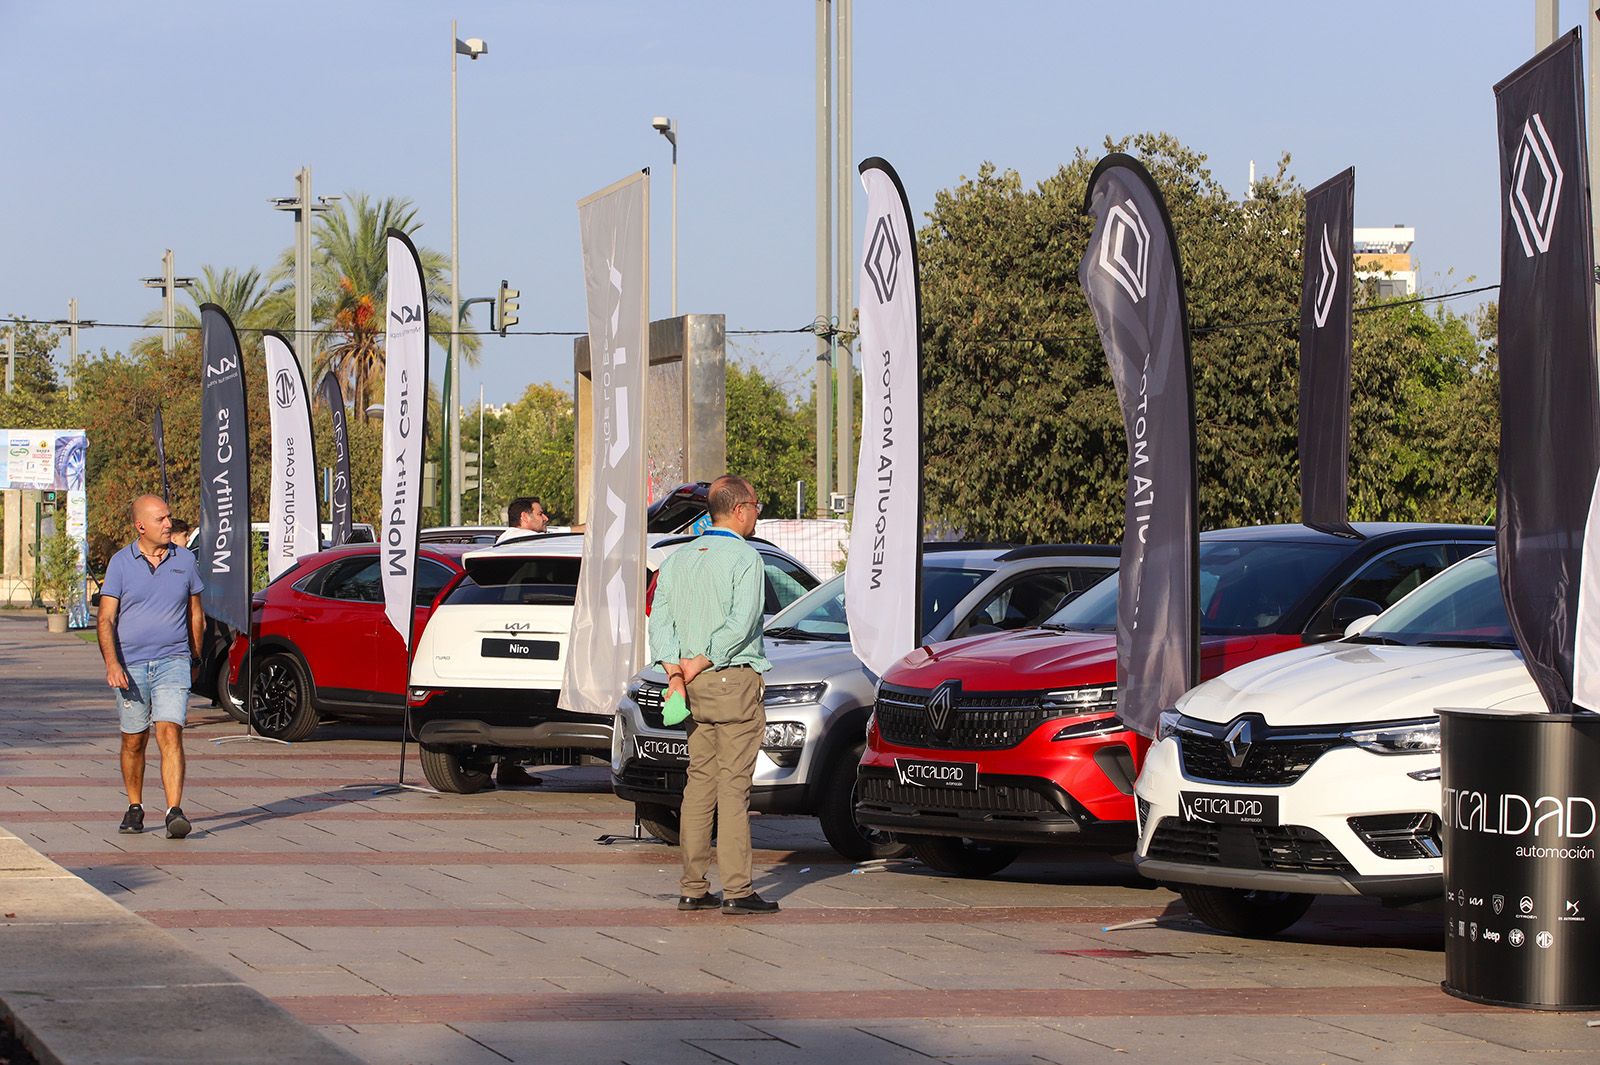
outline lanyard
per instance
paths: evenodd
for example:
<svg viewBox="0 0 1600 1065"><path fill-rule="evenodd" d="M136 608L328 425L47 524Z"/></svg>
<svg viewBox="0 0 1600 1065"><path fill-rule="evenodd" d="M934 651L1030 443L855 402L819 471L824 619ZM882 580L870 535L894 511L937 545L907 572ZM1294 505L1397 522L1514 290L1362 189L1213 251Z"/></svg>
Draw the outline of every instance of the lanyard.
<svg viewBox="0 0 1600 1065"><path fill-rule="evenodd" d="M705 536L721 536L733 538L742 541L745 539L734 531L714 527L707 530L700 535Z"/></svg>

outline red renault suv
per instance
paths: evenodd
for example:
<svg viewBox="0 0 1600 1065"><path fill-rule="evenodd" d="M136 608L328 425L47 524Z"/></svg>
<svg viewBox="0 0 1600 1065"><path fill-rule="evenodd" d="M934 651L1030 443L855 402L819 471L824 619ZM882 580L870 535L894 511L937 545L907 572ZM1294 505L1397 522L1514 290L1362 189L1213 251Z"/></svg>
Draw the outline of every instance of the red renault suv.
<svg viewBox="0 0 1600 1065"><path fill-rule="evenodd" d="M1117 578L1113 575L1061 608L1042 628L984 635L918 648L891 667L881 680L858 778L856 811L859 824L895 833L926 866L965 877L990 875L1008 866L1026 845L1085 844L1114 849L1131 848L1135 838L1134 780L1150 740L1123 727L1116 714L1116 648ZM1385 608L1444 568L1493 542L1493 529L1479 526L1362 523L1348 537L1295 524L1212 531L1200 536L1201 679L1209 679L1240 664L1309 643L1338 638L1351 622Z"/></svg>

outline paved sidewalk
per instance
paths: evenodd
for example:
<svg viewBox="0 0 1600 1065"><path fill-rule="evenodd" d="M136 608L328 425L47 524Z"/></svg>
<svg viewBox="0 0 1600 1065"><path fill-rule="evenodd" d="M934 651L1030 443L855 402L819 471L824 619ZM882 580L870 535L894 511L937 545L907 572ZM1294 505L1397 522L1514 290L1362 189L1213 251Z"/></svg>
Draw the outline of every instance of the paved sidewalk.
<svg viewBox="0 0 1600 1065"><path fill-rule="evenodd" d="M115 833L123 804L115 763L116 725L95 648L75 636L49 637L38 620L0 615L0 824L371 1063L627 1062L631 1065L769 1065L847 1059L854 1065L1129 1062L1239 1063L1600 1061L1600 1029L1586 1029L1583 1017L1486 1010L1443 995L1439 919L1352 901L1320 905L1284 939L1251 942L1210 934L1188 919L1175 895L1142 882L1125 863L1037 855L989 881L945 879L908 862L864 871L835 859L811 819L763 817L755 825L758 891L783 902L783 914L758 920L676 912L676 851L657 846L596 847L595 835L629 831L632 810L610 795L603 769L546 771L546 788L455 797L408 793L377 798L339 785L394 778L399 748L383 728L331 726L296 747L205 742L242 729L215 711L194 711L187 808L197 829L187 841ZM1159 925L1107 932L1105 926L1148 918Z"/></svg>

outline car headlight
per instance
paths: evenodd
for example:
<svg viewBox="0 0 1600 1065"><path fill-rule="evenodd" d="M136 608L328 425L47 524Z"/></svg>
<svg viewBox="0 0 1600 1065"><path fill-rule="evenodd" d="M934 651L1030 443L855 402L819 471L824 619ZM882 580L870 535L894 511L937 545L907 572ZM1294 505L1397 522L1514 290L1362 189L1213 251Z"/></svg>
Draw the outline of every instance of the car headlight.
<svg viewBox="0 0 1600 1065"><path fill-rule="evenodd" d="M1393 722L1370 727L1350 730L1344 733L1345 738L1362 749L1382 755L1433 753L1440 751L1440 726L1436 717L1411 721Z"/></svg>
<svg viewBox="0 0 1600 1065"><path fill-rule="evenodd" d="M1044 709L1057 712L1063 715L1096 713L1115 710L1117 705L1117 688L1113 685L1063 689L1047 692L1041 698L1041 705Z"/></svg>
<svg viewBox="0 0 1600 1065"><path fill-rule="evenodd" d="M826 688L826 683L775 685L766 688L763 698L764 705L768 707L804 704L819 702Z"/></svg>
<svg viewBox="0 0 1600 1065"><path fill-rule="evenodd" d="M799 722L775 722L766 724L762 747L766 749L790 749L803 747L806 735L806 724Z"/></svg>
<svg viewBox="0 0 1600 1065"><path fill-rule="evenodd" d="M1174 735L1177 731L1182 714L1175 710L1164 711L1159 715L1156 736L1158 742Z"/></svg>

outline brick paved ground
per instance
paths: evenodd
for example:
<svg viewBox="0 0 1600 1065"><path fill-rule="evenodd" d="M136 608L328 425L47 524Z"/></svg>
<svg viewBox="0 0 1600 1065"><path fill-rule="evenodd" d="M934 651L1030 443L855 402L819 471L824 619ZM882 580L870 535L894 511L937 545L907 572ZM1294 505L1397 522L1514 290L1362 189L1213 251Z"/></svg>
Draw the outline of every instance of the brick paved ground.
<svg viewBox="0 0 1600 1065"><path fill-rule="evenodd" d="M836 860L808 818L758 818L757 888L786 907L774 918L741 920L675 911L676 852L661 847L596 847L595 835L628 831L631 810L610 795L603 770L547 772L547 788L455 798L413 793L375 797L339 785L393 778L398 746L374 727L333 726L297 747L206 742L241 729L215 711L195 709L190 737L189 840L120 836L115 724L96 650L77 636L49 637L38 618L0 612L0 823L373 1063L627 1062L633 1065L765 1065L838 1060L852 1065L1155 1062L1584 1062L1600 1060L1600 1029L1586 1029L1583 1017L1482 1010L1441 994L1442 940L1434 919L1355 903L1323 904L1287 938L1255 943L1209 934L1188 920L1176 896L1141 882L1124 863L1038 856L989 881L946 880L909 863L865 871ZM1159 917L1159 926L1106 933L1105 925ZM154 764L146 787L160 796Z"/></svg>

